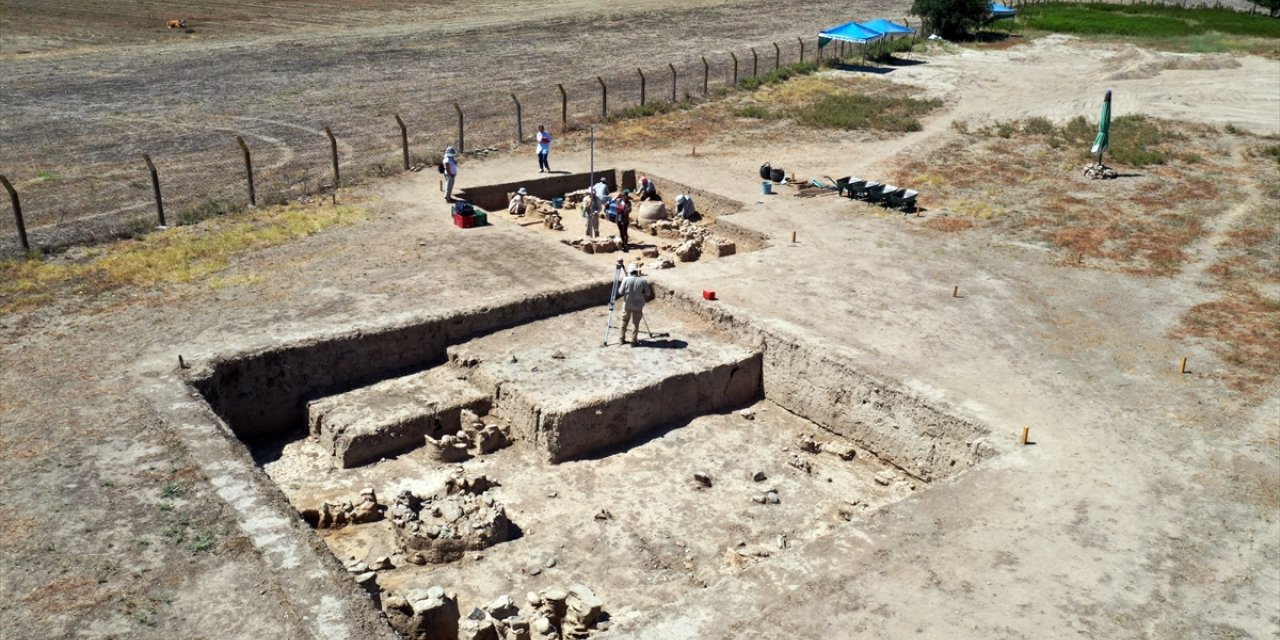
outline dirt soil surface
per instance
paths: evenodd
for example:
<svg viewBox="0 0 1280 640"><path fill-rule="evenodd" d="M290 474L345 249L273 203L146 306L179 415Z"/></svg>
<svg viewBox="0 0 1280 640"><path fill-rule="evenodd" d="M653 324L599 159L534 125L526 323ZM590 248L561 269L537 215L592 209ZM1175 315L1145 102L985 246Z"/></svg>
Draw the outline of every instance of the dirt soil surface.
<svg viewBox="0 0 1280 640"><path fill-rule="evenodd" d="M669 639L883 637L968 638L1270 638L1280 633L1280 391L1274 378L1247 392L1226 384L1234 366L1205 341L1170 338L1183 312L1219 293L1202 273L1222 236L1211 237L1180 272L1164 278L1069 266L1052 249L980 227L961 235L930 233L921 218L886 215L845 199L762 196L756 170L766 159L803 175L878 174L952 140L951 119L982 108L993 120L1031 114L1065 120L1109 87L1117 86L1117 109L1215 119L1223 110L1203 92L1229 79L1233 123L1262 133L1279 134L1277 62L1246 57L1220 70L1162 70L1150 77L1116 78L1107 54L1062 38L999 51L940 53L887 76L933 87L948 103L918 134L875 140L800 132L784 147L772 131L740 130L699 142L698 151L610 146L608 129L598 138L597 163L652 167L748 205L732 221L772 238L761 251L655 273L656 284L690 295L715 289L719 305L763 326L816 343L858 368L988 427L1011 443L1029 425L1031 441L952 479L848 521L823 520L816 535L740 572L706 579L669 604L618 622L604 637ZM493 227L465 231L451 226L434 176L405 174L338 196L374 213L369 221L274 248L240 254L224 280L62 297L44 308L5 315L2 322L0 517L0 629L13 638L358 638L391 636L319 536L302 524L285 499L230 433L210 435L190 426L201 410L192 394L174 393L179 354L192 361L424 312L445 312L608 278L609 266L496 215ZM522 152L463 163L462 186L536 177L534 155ZM503 589L520 566L545 565L558 543L535 524L529 556L496 558L487 584ZM625 456L668 456L668 445L715 425L713 418L671 431ZM558 489L606 509L624 493L583 479ZM604 591L639 577L622 569L613 580L570 563L557 574ZM552 162L568 170L586 169L581 141L567 140ZM5 57L5 69L34 82L38 64ZM513 505L547 495L511 482ZM625 457L591 462L599 467L628 464ZM1243 148L1257 139L1226 136Z"/></svg>
<svg viewBox="0 0 1280 640"><path fill-rule="evenodd" d="M678 96L702 94L702 54L712 59L711 89L731 83L733 50L742 62L742 78L750 70L750 46L759 50L761 72L775 64L772 42L780 43L784 64L797 61L800 35L812 60L818 31L850 7L834 0L779 6L754 0L625 3L612 0L551 0L531 3L485 2L363 3L359 10L334 12L334 3L292 1L262 5L148 3L145 11L100 3L0 3L0 13L10 17L0 47L0 148L5 150L4 172L21 192L30 231L41 246L62 244L89 235L155 222L150 180L141 154L149 153L158 165L169 221L202 216L247 202L242 158L234 138L241 135L251 150L260 203L316 191L332 182L326 126L337 136L344 183L399 170L401 159L397 113L407 125L413 156L427 159L455 141L457 102L466 114L468 149L512 144L513 92L521 98L526 138L542 122L561 134L559 82L568 90L572 127L599 118L599 75L609 83L611 111L639 103L639 66L648 74L648 99L670 95L670 62L679 68ZM861 16L905 16L906 3L876 0L859 3ZM170 15L186 18L193 33L163 27Z"/></svg>

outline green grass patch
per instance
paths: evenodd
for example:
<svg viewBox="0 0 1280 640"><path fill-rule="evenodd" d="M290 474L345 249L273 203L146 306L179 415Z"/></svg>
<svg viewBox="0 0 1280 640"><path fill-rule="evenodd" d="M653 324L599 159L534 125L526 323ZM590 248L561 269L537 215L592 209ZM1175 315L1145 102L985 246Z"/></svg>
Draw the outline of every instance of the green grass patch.
<svg viewBox="0 0 1280 640"><path fill-rule="evenodd" d="M734 116L742 118L761 119L769 119L775 117L775 113L762 105L756 104L748 104L733 108L731 112Z"/></svg>
<svg viewBox="0 0 1280 640"><path fill-rule="evenodd" d="M798 122L810 127L850 130L874 129L884 131L905 132L918 131L923 127L917 118L942 104L939 100L922 100L913 98L841 93L823 96L815 101L795 108L790 115Z"/></svg>
<svg viewBox="0 0 1280 640"><path fill-rule="evenodd" d="M1280 39L1280 21L1263 15L1238 12L1230 9L1209 7L1189 8L1165 4L1055 3L1019 7L1019 17L1010 24L1000 25L1015 29L1034 30L1093 36L1113 36L1180 41L1190 47L1213 51L1229 48L1248 48L1248 42L1223 38L1214 34L1252 38Z"/></svg>
<svg viewBox="0 0 1280 640"><path fill-rule="evenodd" d="M738 84L739 88L750 91L766 86L782 83L794 77L812 74L819 70L819 66L812 62L803 62L773 70L764 74L740 80Z"/></svg>

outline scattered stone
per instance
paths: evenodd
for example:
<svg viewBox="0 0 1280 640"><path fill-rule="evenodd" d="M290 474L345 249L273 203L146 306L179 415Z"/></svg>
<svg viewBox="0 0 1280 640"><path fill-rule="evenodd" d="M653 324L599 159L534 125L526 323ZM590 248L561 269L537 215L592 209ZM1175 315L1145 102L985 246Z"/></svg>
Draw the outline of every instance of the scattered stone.
<svg viewBox="0 0 1280 640"><path fill-rule="evenodd" d="M765 494L765 499L766 503L775 505L780 503L780 497L776 491L771 491Z"/></svg>
<svg viewBox="0 0 1280 640"><path fill-rule="evenodd" d="M503 595L493 601L486 606L485 610L489 615L498 620L501 620L518 615L518 607L514 599L509 595Z"/></svg>
<svg viewBox="0 0 1280 640"><path fill-rule="evenodd" d="M752 476L752 480L755 482L761 482L767 480L767 475L762 471L756 471Z"/></svg>
<svg viewBox="0 0 1280 640"><path fill-rule="evenodd" d="M712 478L707 473L699 471L693 474L693 478L698 485L703 488L710 488L712 485Z"/></svg>
<svg viewBox="0 0 1280 640"><path fill-rule="evenodd" d="M592 627L598 622L602 612L603 603L587 586L580 584L574 584L569 588L567 603L569 616L581 626Z"/></svg>
<svg viewBox="0 0 1280 640"><path fill-rule="evenodd" d="M853 460L857 454L856 449L851 445L847 443L836 441L831 441L823 444L821 449L825 452L830 453L839 457L843 460Z"/></svg>
<svg viewBox="0 0 1280 640"><path fill-rule="evenodd" d="M459 628L457 636L458 640L498 640L497 631L492 620L488 619L482 611L475 609L472 613L479 612L481 617L477 619L470 616L460 621Z"/></svg>
<svg viewBox="0 0 1280 640"><path fill-rule="evenodd" d="M352 561L347 563L346 568L349 572L360 574L370 571L370 567L366 563L357 561Z"/></svg>
<svg viewBox="0 0 1280 640"><path fill-rule="evenodd" d="M822 446L810 434L801 434L796 440L796 447L802 451L809 453L820 453Z"/></svg>
<svg viewBox="0 0 1280 640"><path fill-rule="evenodd" d="M529 570L529 574L532 576L536 576L540 575L542 571L542 567L535 567Z"/></svg>
<svg viewBox="0 0 1280 640"><path fill-rule="evenodd" d="M812 465L809 460L793 453L788 460L788 465L806 474L812 474Z"/></svg>
<svg viewBox="0 0 1280 640"><path fill-rule="evenodd" d="M376 559L374 561L370 566L371 569L376 571L393 569L394 565L389 557L384 556Z"/></svg>
<svg viewBox="0 0 1280 640"><path fill-rule="evenodd" d="M658 264L658 269L667 269L674 268L675 264L674 261L669 258L663 258Z"/></svg>
<svg viewBox="0 0 1280 640"><path fill-rule="evenodd" d="M659 250L655 247L647 247L641 250L642 256L646 258L658 258L660 254Z"/></svg>
<svg viewBox="0 0 1280 640"><path fill-rule="evenodd" d="M333 503L327 501L323 503L319 509L303 510L302 515L307 521L313 523L316 528L338 528L351 524L361 524L378 521L383 519L386 506L378 503L376 495L372 488L365 488L355 501L344 501Z"/></svg>
<svg viewBox="0 0 1280 640"><path fill-rule="evenodd" d="M717 257L724 257L736 254L736 243L724 239L716 238L710 244L710 253Z"/></svg>
<svg viewBox="0 0 1280 640"><path fill-rule="evenodd" d="M553 557L548 559L545 563L546 568L552 568L556 566L557 562L556 558Z"/></svg>
<svg viewBox="0 0 1280 640"><path fill-rule="evenodd" d="M548 498L555 498L559 495L557 491L549 491L547 495Z"/></svg>
<svg viewBox="0 0 1280 640"><path fill-rule="evenodd" d="M701 249L699 245L696 241L690 239L685 241L675 249L675 254L678 259L683 262L690 262L695 261L701 256Z"/></svg>
<svg viewBox="0 0 1280 640"><path fill-rule="evenodd" d="M893 472L886 470L875 473L873 478L876 483L883 486L887 486L891 484L896 480L896 476Z"/></svg>
<svg viewBox="0 0 1280 640"><path fill-rule="evenodd" d="M738 412L740 416L748 420L755 420L755 411L749 408L744 408Z"/></svg>
<svg viewBox="0 0 1280 640"><path fill-rule="evenodd" d="M606 520L612 520L613 518L612 514L606 509L602 508L596 515L595 513L594 519L603 521Z"/></svg>

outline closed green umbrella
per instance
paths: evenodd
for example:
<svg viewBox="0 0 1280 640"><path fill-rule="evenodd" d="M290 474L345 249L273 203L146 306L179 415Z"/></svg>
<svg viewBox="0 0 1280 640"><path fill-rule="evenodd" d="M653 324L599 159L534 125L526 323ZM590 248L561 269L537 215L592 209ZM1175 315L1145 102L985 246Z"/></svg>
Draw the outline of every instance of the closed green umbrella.
<svg viewBox="0 0 1280 640"><path fill-rule="evenodd" d="M1111 100L1112 94L1111 90L1107 90L1105 96L1103 105L1101 110L1099 124L1099 130L1092 148L1090 152L1098 155L1098 164L1102 166L1102 156L1104 151L1108 148L1109 142L1109 135L1111 107Z"/></svg>

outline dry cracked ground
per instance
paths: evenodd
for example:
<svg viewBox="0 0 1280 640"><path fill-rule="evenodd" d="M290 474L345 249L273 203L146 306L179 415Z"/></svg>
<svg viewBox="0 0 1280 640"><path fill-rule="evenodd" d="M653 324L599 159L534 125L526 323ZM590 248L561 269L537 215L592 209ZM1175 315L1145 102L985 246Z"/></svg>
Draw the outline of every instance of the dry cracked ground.
<svg viewBox="0 0 1280 640"><path fill-rule="evenodd" d="M648 308L652 327L696 350L703 340L749 345L761 334L819 355L876 392L869 409L839 403L821 420L779 406L788 389L823 389L825 381L769 374L753 422L727 411L668 426L650 439L558 467L537 458L521 441L479 465L502 480L513 519L530 528L525 536L421 577L460 594L463 613L498 596L578 583L591 587L612 617L601 638L1272 638L1280 634L1280 409L1275 365L1280 317L1280 168L1264 153L1280 133L1280 66L1274 58L1169 54L1054 37L996 49L939 47L873 81L842 70L652 118L612 124L597 131L596 167L637 168L741 205L715 220L765 240L755 251L650 272L662 295ZM348 638L395 637L338 556L363 543L312 530L289 502L308 492L359 493L337 470L284 474L222 426L184 379L219 358L509 305L608 283L616 253L590 256L559 242L580 234L578 218L556 233L497 212L485 229L453 227L433 174L407 173L338 192L337 199L232 215L136 240L70 251L35 264L6 263L0 353L0 630L5 638ZM837 135L780 118L741 117L835 90L939 99L916 132ZM1070 122L1093 114L1107 87L1132 128L1157 127L1168 162L1117 167L1125 177L1106 182L1083 180ZM894 454L895 443L945 442L950 433L902 433L916 417L903 407L927 407L985 431L969 469L928 478ZM762 196L758 168L766 160L803 179L854 174L921 188L923 208L918 217L791 185ZM539 178L530 148L463 161L462 187ZM606 300L589 330L555 329L558 349L607 350L619 381L629 379L625 357L656 358L654 350L599 346ZM856 444L854 463L815 457L808 473L788 464L800 434ZM551 160L567 172L589 169L585 138L568 136ZM782 505L751 503L745 473L765 466ZM387 461L394 474L437 473L408 453ZM711 473L714 485L698 489L693 472ZM868 409L894 419L857 423ZM666 240L634 231L648 245Z"/></svg>

